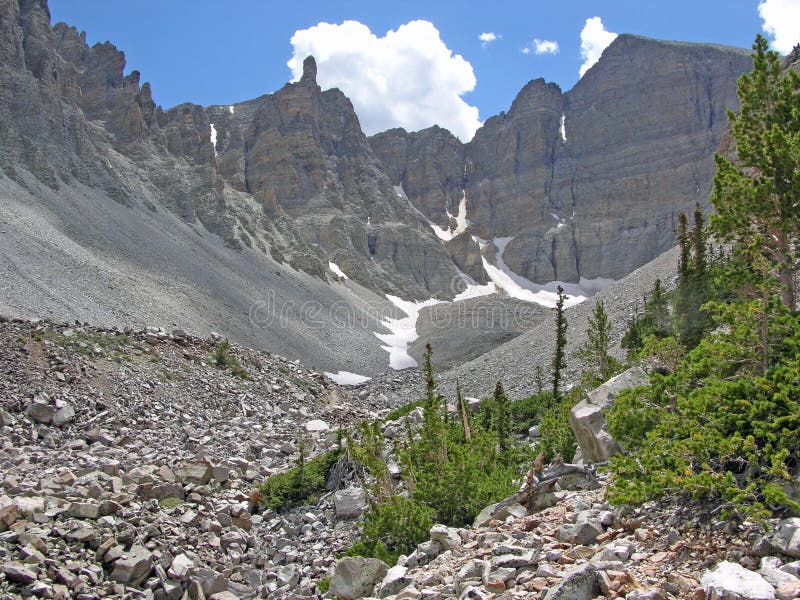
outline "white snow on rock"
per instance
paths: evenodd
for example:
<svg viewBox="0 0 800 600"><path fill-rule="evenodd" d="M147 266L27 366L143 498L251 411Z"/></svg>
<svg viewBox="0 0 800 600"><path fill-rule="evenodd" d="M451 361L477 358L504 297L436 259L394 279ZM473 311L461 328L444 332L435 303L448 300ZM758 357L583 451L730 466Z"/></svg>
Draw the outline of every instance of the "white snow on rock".
<svg viewBox="0 0 800 600"><path fill-rule="evenodd" d="M216 149L217 141L217 131L214 124L212 122L210 125L211 132L210 135L210 140L214 149L215 156L217 153L217 147Z"/></svg>
<svg viewBox="0 0 800 600"><path fill-rule="evenodd" d="M434 223L429 222L436 235L444 241L449 241L464 232L469 224L469 222L466 217L467 213L466 204L466 195L464 190L458 208L458 214L454 216L446 209L446 213L449 219L456 219L456 229L444 229Z"/></svg>
<svg viewBox="0 0 800 600"><path fill-rule="evenodd" d="M406 200L414 211L431 227L438 238L444 241L449 241L465 231L469 225L469 221L467 220L466 197L465 191L462 192L462 197L460 201L457 215L452 215L446 207L445 211L449 219L456 219L456 229L444 229L432 221L413 204L408 198L401 184L400 186L392 186L397 196Z"/></svg>
<svg viewBox="0 0 800 600"><path fill-rule="evenodd" d="M708 598L724 600L775 600L775 589L759 574L749 570L736 563L723 561L712 571L706 572L701 579L701 585Z"/></svg>
<svg viewBox="0 0 800 600"><path fill-rule="evenodd" d="M324 375L338 384L343 386L358 385L370 380L372 378L345 371L339 371L336 373L324 372Z"/></svg>
<svg viewBox="0 0 800 600"><path fill-rule="evenodd" d="M434 298L420 302L406 301L398 297L386 294L389 301L408 316L404 318L396 319L388 317L382 321L383 326L390 330L390 334L374 333L377 338L386 345L380 347L389 353L390 367L395 370L400 370L418 366L418 362L408 354L408 346L418 338L416 327L417 318L421 309L441 303L442 302Z"/></svg>
<svg viewBox="0 0 800 600"><path fill-rule="evenodd" d="M508 244L514 238L510 237L502 237L492 240L497 250L496 256L497 266L491 264L486 258L482 258L484 268L492 281L498 289L505 291L511 297L549 307L555 307L557 300L557 287L561 285L568 297L565 301L565 306L571 306L584 301L592 293L609 285L614 280L604 279L581 279L578 284L555 281L544 284L536 284L512 271L503 260L503 255ZM486 242L475 237L479 244L484 247Z"/></svg>
<svg viewBox="0 0 800 600"><path fill-rule="evenodd" d="M337 264L333 262L329 262L329 269L336 275L341 278L345 279L349 279L349 278L340 268Z"/></svg>
<svg viewBox="0 0 800 600"><path fill-rule="evenodd" d="M562 141L565 142L567 141L565 123L565 114L562 113L562 115L560 121L560 128L559 128Z"/></svg>
<svg viewBox="0 0 800 600"><path fill-rule="evenodd" d="M231 105L227 108L229 108L229 112L230 114L234 114L234 107L235 106Z"/></svg>
<svg viewBox="0 0 800 600"><path fill-rule="evenodd" d="M474 282L466 284L466 289L455 296L452 302L457 302L459 301L491 295L497 292L496 284L491 281L486 284L482 285L474 283Z"/></svg>

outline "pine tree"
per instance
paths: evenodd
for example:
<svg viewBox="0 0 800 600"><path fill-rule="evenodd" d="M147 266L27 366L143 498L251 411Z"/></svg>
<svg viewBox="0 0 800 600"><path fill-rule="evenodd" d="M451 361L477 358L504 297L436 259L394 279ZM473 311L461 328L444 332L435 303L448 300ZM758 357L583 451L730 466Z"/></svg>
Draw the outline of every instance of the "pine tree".
<svg viewBox="0 0 800 600"><path fill-rule="evenodd" d="M711 201L717 213L712 220L712 230L721 241L735 242L734 252L740 254L744 262L760 265L761 289L770 287L770 280L776 280L783 305L790 310L796 307L798 296L797 286L800 221L800 82L800 74L792 70L783 71L777 52L768 51L768 41L759 34L753 46L753 71L741 76L738 83L739 111L727 113L736 147L736 156L733 160L719 154L715 156L717 171L714 180ZM764 258L763 264L756 255ZM770 294L764 291L762 298Z"/></svg>
<svg viewBox="0 0 800 600"><path fill-rule="evenodd" d="M511 427L511 415L507 397L505 393L501 382L498 380L493 397L496 414L495 421L495 425L498 441L498 445L501 451L507 450L509 446L509 438Z"/></svg>
<svg viewBox="0 0 800 600"><path fill-rule="evenodd" d="M469 415L466 402L461 390L459 381L457 380L456 384L457 384L456 390L457 404L461 419L465 439L466 443L471 441L471 430L469 420Z"/></svg>
<svg viewBox="0 0 800 600"><path fill-rule="evenodd" d="M557 403L560 399L562 372L566 367L567 322L564 312L564 303L567 296L560 285L557 289L558 299L556 305L556 343L552 365L553 372L552 387L553 404Z"/></svg>
<svg viewBox="0 0 800 600"><path fill-rule="evenodd" d="M433 353L431 345L427 344L425 353L423 357L426 380L426 397L423 407L423 421L421 433L423 441L426 446L427 459L431 464L441 466L447 459L446 426L443 417L444 398L438 391L433 372L432 357Z"/></svg>
<svg viewBox="0 0 800 600"><path fill-rule="evenodd" d="M693 229L690 234L687 229L687 218L683 212L679 217L680 227L678 237L680 252L677 286L674 307L674 317L676 333L682 344L688 349L695 348L709 324L709 318L701 308L709 299L709 280L707 258L707 236L702 208L698 204L695 208Z"/></svg>
<svg viewBox="0 0 800 600"><path fill-rule="evenodd" d="M669 304L660 279L656 279L653 289L645 304L645 313L644 318L647 324L649 331L646 332L652 334L659 338L668 337L672 332L670 320Z"/></svg>
<svg viewBox="0 0 800 600"><path fill-rule="evenodd" d="M611 325L602 300L598 299L593 313L588 322L587 340L579 351L580 358L584 361L586 369L584 373L584 383L586 387L592 387L609 379L619 367L619 363L610 355L611 337Z"/></svg>

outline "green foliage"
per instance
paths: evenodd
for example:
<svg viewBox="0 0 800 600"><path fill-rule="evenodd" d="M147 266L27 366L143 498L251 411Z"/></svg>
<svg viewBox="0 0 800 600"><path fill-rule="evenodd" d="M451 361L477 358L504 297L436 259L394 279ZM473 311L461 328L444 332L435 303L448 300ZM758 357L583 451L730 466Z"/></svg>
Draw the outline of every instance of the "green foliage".
<svg viewBox="0 0 800 600"><path fill-rule="evenodd" d="M576 388L564 395L554 405L551 392L544 392L511 403L510 407L513 431L522 434L526 433L531 426L538 425L541 436L537 441L535 452L544 452L547 459L552 460L557 454L569 461L576 451L576 440L568 422L570 409L582 399L582 392L580 388Z"/></svg>
<svg viewBox="0 0 800 600"><path fill-rule="evenodd" d="M653 289L645 299L643 315L635 319L630 323L626 332L621 341L622 347L628 350L628 359L638 359L646 338L650 336L660 339L671 336L673 332L669 307L669 302L660 279L656 279Z"/></svg>
<svg viewBox="0 0 800 600"><path fill-rule="evenodd" d="M608 496L614 503L637 503L660 497L684 494L699 498L731 502L737 510L758 515L783 507L798 511L800 506L789 499L782 487L800 467L800 451L795 440L800 439L800 361L797 351L800 346L800 315L786 310L779 320L784 333L766 372L762 376L758 342L758 302L743 301L718 307L715 313L724 328L701 339L697 347L680 359L671 373L653 375L649 385L621 393L607 414L609 431L621 444L626 454L611 460L613 477Z"/></svg>
<svg viewBox="0 0 800 600"><path fill-rule="evenodd" d="M708 329L711 322L707 313L703 307L711 298L709 284L710 275L707 257L707 243L703 212L698 204L694 213L694 227L690 235L687 229L687 219L684 213L679 214L680 227L678 239L681 250L678 272L678 279L675 295L674 310L675 332L682 345L689 349L694 348Z"/></svg>
<svg viewBox="0 0 800 600"><path fill-rule="evenodd" d="M317 588L319 592L324 595L328 592L330 585L331 581L331 577L326 577L322 579L317 583Z"/></svg>
<svg viewBox="0 0 800 600"><path fill-rule="evenodd" d="M598 299L593 313L588 322L587 340L578 352L579 356L585 363L585 368L582 378L582 386L586 389L591 389L606 381L622 369L622 364L610 354L611 340L611 324L602 301Z"/></svg>
<svg viewBox="0 0 800 600"><path fill-rule="evenodd" d="M499 449L504 452L509 448L509 440L511 425L511 416L508 404L508 399L505 393L501 382L498 381L495 389L493 398L495 409L495 429L497 436Z"/></svg>
<svg viewBox="0 0 800 600"><path fill-rule="evenodd" d="M562 376L562 372L566 367L566 356L567 330L568 324L564 312L564 304L566 296L562 287L558 286L557 290L558 298L555 309L556 311L556 341L554 354L552 362L552 392L553 402L556 403L560 397L560 389Z"/></svg>
<svg viewBox="0 0 800 600"><path fill-rule="evenodd" d="M459 415L455 419L447 416L444 398L438 391L433 373L432 352L428 346L425 356L426 396L422 403L424 420L416 434L409 429L407 440L396 444L395 452L402 467L403 483L407 497L397 495L385 464L385 443L376 425L362 425L358 433L358 443L349 440L351 455L369 470L372 483L367 488L370 493L370 505L361 539L349 553L376 557L391 563L401 553L410 551L418 543L428 537L430 527L434 521L454 526L462 526L471 522L485 506L508 496L516 490L516 480L532 457L530 451L513 444L510 437L511 407L500 384L495 397L484 400L481 417L470 415L458 388Z"/></svg>
<svg viewBox="0 0 800 600"><path fill-rule="evenodd" d="M345 554L352 556L364 556L377 558L393 565L401 554L409 554L417 544L427 539L433 523L433 510L426 505L398 495L394 495L383 502L374 504L366 515L361 537Z"/></svg>
<svg viewBox="0 0 800 600"><path fill-rule="evenodd" d="M558 400L543 413L539 427L541 435L536 446L536 451L543 452L548 460L552 460L558 455L566 461L570 461L575 453L577 445L576 439L569 425L569 416L571 408L584 398L581 388L576 387L567 394L562 395Z"/></svg>
<svg viewBox="0 0 800 600"><path fill-rule="evenodd" d="M255 488L259 492L261 504L267 508L284 511L294 507L315 502L320 495L325 492L325 482L329 472L332 467L342 455L342 449L333 450L306 461L303 448L298 464L288 471L273 475Z"/></svg>
<svg viewBox="0 0 800 600"><path fill-rule="evenodd" d="M247 372L236 357L230 354L230 344L228 340L224 339L218 343L212 355L212 361L215 366L220 369L229 369L233 375L242 379L250 379Z"/></svg>
<svg viewBox="0 0 800 600"><path fill-rule="evenodd" d="M161 508L168 509L174 508L181 505L184 501L177 497L166 497L159 500L159 505Z"/></svg>
<svg viewBox="0 0 800 600"><path fill-rule="evenodd" d="M384 417L384 422L393 421L407 416L417 408L423 406L424 402L424 398L416 401L410 402L400 406L392 410Z"/></svg>
<svg viewBox="0 0 800 600"><path fill-rule="evenodd" d="M527 398L514 401L510 404L510 409L512 425L512 432L519 434L526 434L530 427L537 424L541 421L543 415L552 405L552 396L551 392L540 392Z"/></svg>
<svg viewBox="0 0 800 600"><path fill-rule="evenodd" d="M721 241L734 242L733 253L754 266L763 280L775 279L779 282L781 299L785 307L793 309L797 303L798 235L800 231L800 151L800 75L795 71L782 69L778 52L768 51L768 41L759 35L753 46L753 71L741 76L738 83L739 111L728 113L732 136L737 147L734 160L719 154L715 156L717 171L710 200L717 212L711 220L711 230Z"/></svg>

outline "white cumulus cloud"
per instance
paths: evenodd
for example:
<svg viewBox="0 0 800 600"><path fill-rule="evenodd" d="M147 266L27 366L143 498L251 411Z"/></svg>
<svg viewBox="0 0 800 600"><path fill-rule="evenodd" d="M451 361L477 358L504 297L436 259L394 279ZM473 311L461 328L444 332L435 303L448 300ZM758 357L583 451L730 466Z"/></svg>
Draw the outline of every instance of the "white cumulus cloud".
<svg viewBox="0 0 800 600"><path fill-rule="evenodd" d="M545 40L535 38L532 45L528 49L528 51L533 50L537 55L550 54L557 54L559 51L559 45L557 41Z"/></svg>
<svg viewBox="0 0 800 600"><path fill-rule="evenodd" d="M460 96L475 89L476 80L471 64L459 55L454 55L441 39L439 32L432 23L424 20L415 20L389 31L382 37L375 36L365 24L349 20L339 24L320 23L310 28L296 31L292 37L293 55L287 64L296 82L302 76L302 61L309 55L314 55L318 66L317 81L323 89L338 87L351 99L365 134L372 134L394 127L418 130L437 124L448 129L464 141L469 141L480 124L478 108L464 101Z"/></svg>
<svg viewBox="0 0 800 600"><path fill-rule="evenodd" d="M785 55L789 53L796 44L800 43L800 0L764 0L758 4L758 11L763 23L763 29L772 39L771 45L773 49Z"/></svg>
<svg viewBox="0 0 800 600"><path fill-rule="evenodd" d="M581 45L581 55L583 62L578 73L582 77L599 59L603 51L606 47L612 43L617 36L617 34L606 30L600 17L596 16L586 20L584 27L580 33Z"/></svg>
<svg viewBox="0 0 800 600"><path fill-rule="evenodd" d="M481 47L486 47L490 43L497 40L500 36L493 32L482 32L478 37L481 42Z"/></svg>

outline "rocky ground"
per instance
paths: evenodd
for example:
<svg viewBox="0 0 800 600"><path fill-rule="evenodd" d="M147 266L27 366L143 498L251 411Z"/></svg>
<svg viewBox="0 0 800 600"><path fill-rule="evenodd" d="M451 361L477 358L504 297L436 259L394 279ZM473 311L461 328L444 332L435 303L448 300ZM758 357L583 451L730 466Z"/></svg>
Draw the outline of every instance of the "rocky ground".
<svg viewBox="0 0 800 600"><path fill-rule="evenodd" d="M281 356L234 347L230 350L248 377L214 366L213 353L220 342L154 328L128 331L0 318L0 598L164 598L321 598L320 582L330 579L328 596L408 598L627 598L632 600L680 598L800 598L800 520L775 521L768 536L754 524L720 520L718 512L700 505L669 507L650 505L634 510L612 509L591 477L565 478L553 490L486 509L472 529L433 528L430 539L392 569L373 561L335 558L356 538L363 501L352 488L323 496L317 504L281 514L254 506L253 485L297 462L299 431L311 456L336 446L336 429L381 416L395 404L413 376L386 377L368 387L347 390ZM723 591L723 587L742 580L749 595ZM719 585L706 571L723 569Z"/></svg>
<svg viewBox="0 0 800 600"><path fill-rule="evenodd" d="M625 598L629 600L665 600L676 598L742 600L800 598L800 518L772 523L773 531L766 535L756 523L720 519L718 510L694 502L687 505L647 505L634 509L614 509L605 500L601 482L593 486L581 475L571 483L561 480L567 489L539 495L531 503L520 497L531 510L519 503L507 502L486 508L471 528L458 529L437 525L431 530L431 538L389 570L374 559L346 558L337 564L330 592L344 598L376 597L395 599L483 599L542 598L546 600L592 600L598 598Z"/></svg>
<svg viewBox="0 0 800 600"><path fill-rule="evenodd" d="M76 325L16 321L0 323L0 548L0 597L80 598L125 597L196 598L229 591L232 597L307 597L313 594L313 579L321 577L352 537L353 521L336 522L330 497L314 509L279 516L270 511L258 514L249 503L253 486L272 473L289 468L297 458L297 432L302 429L309 456L334 447L336 428L376 416L375 406L298 364L275 355L234 347L231 351L249 376L246 380L211 364L217 342L156 329L123 332Z"/></svg>

